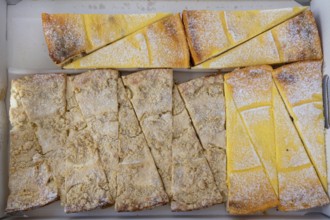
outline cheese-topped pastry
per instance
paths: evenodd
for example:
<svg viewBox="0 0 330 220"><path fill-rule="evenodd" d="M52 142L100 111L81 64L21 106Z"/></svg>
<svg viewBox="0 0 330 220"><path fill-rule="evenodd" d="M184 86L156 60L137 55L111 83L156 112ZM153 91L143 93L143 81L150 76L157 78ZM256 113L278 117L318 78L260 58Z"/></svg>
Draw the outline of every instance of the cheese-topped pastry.
<svg viewBox="0 0 330 220"><path fill-rule="evenodd" d="M311 160L326 191L328 190L327 172L325 142L324 119L323 113L322 90L322 61L306 61L283 66L275 70L273 74L273 77L281 95L292 118Z"/></svg>
<svg viewBox="0 0 330 220"><path fill-rule="evenodd" d="M60 191L60 196L64 196L64 175L63 170L65 170L65 165L62 161L65 156L66 127L65 116L66 100L65 96L66 84L66 74L36 74L23 77L16 80L13 83L20 97L21 102L25 112L24 116L31 122L35 124L35 133L45 158L48 162L55 179L55 181ZM13 119L17 121L21 119Z"/></svg>
<svg viewBox="0 0 330 220"><path fill-rule="evenodd" d="M134 14L116 14L112 15L100 14L51 14L43 13L42 16L43 29L50 56L56 64L62 65L71 59L90 53L95 50L122 38L142 28L170 15L169 13Z"/></svg>
<svg viewBox="0 0 330 220"><path fill-rule="evenodd" d="M9 173L9 181L8 185L9 191L6 210L7 213L27 210L45 205L57 199L59 195L58 188L53 175L50 169L49 164L42 154L42 150L35 133L35 129L27 116L24 106L22 104L20 93L20 80L13 80L11 88L10 109L9 114L12 127L10 132Z"/></svg>
<svg viewBox="0 0 330 220"><path fill-rule="evenodd" d="M115 206L116 211L122 212L125 211L135 211L153 208L153 207L166 204L169 200L164 188L148 146L131 103L128 98L123 84L121 79L118 79L118 93L119 115L119 138L120 142L119 155L119 161L117 176L117 196Z"/></svg>
<svg viewBox="0 0 330 220"><path fill-rule="evenodd" d="M201 64L193 68L210 68L212 69L227 68L267 64L274 64L307 60L315 60L322 59L322 51L318 32L315 20L311 11L307 10L297 16L250 40L224 53Z"/></svg>
<svg viewBox="0 0 330 220"><path fill-rule="evenodd" d="M225 120L225 103L223 89L223 76L220 74L197 78L179 85L178 88L183 99L199 138L200 138L202 146L205 151L205 155L212 171L218 188L225 200L227 195L226 176L226 149Z"/></svg>
<svg viewBox="0 0 330 220"><path fill-rule="evenodd" d="M173 74L172 70L158 69L153 70L147 70L134 73L123 77L123 82L126 87L128 97L132 104L139 121L142 129L152 153L154 160L164 184L166 192L170 198L172 194L171 190L172 150L172 105Z"/></svg>
<svg viewBox="0 0 330 220"><path fill-rule="evenodd" d="M265 10L230 11L187 10L184 10L182 15L185 28L187 34L187 38L192 57L195 65L199 64L236 46L275 26L296 15L302 12L307 7L296 7L292 8L273 9Z"/></svg>
<svg viewBox="0 0 330 220"><path fill-rule="evenodd" d="M117 89L118 71L112 70L96 70L72 76L69 79L71 84L69 88L73 89L74 99L76 102L80 111L74 112L71 114L79 114L76 116L82 117L87 126L86 128L90 133L99 151L101 162L109 184L109 189L113 204L116 194L116 175L119 160L118 155L119 142L118 135L118 98Z"/></svg>
<svg viewBox="0 0 330 220"><path fill-rule="evenodd" d="M324 205L329 203L329 199L315 170L311 162L295 127L275 86L274 84L273 89L273 103L275 123L275 138L277 158L277 163L279 182L279 198L280 202L279 206L279 210L286 211L291 211L311 208Z"/></svg>
<svg viewBox="0 0 330 220"><path fill-rule="evenodd" d="M227 176L228 190L227 211L231 214L248 214L260 211L264 211L269 208L276 207L278 203L278 199L270 181L267 175L250 139L240 115L236 108L232 95L232 90L230 89L225 82L226 107L227 149Z"/></svg>
<svg viewBox="0 0 330 220"><path fill-rule="evenodd" d="M172 157L172 189L173 195L171 203L171 211L186 211L199 209L211 206L215 204L223 202L223 199L214 180L214 177L207 161L204 155L203 149L200 143L182 99L176 85L173 91L173 134Z"/></svg>
<svg viewBox="0 0 330 220"><path fill-rule="evenodd" d="M185 68L189 67L190 63L189 51L182 22L179 14L175 14L150 25L116 42L96 51L91 54L77 60L63 67L67 69L105 68L149 68L153 67L162 68Z"/></svg>
<svg viewBox="0 0 330 220"><path fill-rule="evenodd" d="M276 168L276 152L274 140L274 120L272 112L272 88L273 84L272 75L272 68L269 66L262 66L258 67L252 67L234 71L225 75L225 81L228 91L232 97L238 112L241 115L243 124L246 128L257 153L258 153L261 162L265 168L265 171L270 180L274 190L278 195L278 178Z"/></svg>

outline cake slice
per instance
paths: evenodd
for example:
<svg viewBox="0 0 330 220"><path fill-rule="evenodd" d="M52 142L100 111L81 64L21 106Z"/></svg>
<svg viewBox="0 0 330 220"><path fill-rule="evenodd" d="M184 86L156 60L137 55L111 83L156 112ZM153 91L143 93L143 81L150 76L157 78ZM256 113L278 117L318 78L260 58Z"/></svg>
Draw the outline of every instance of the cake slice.
<svg viewBox="0 0 330 220"><path fill-rule="evenodd" d="M232 97L238 112L242 118L243 125L245 126L261 162L270 181L276 194L278 194L278 177L276 169L276 152L274 140L274 120L272 112L272 87L273 83L272 76L272 68L269 66L262 66L258 67L251 67L234 71L225 75L225 82L228 90Z"/></svg>
<svg viewBox="0 0 330 220"><path fill-rule="evenodd" d="M66 102L65 94L66 86L66 74L36 74L34 75L29 75L18 79L13 82L16 90L19 95L22 106L25 112L24 117L29 121L35 125L35 134L41 147L41 151L48 163L52 172L60 193L60 197L64 196L64 175L65 165L62 161L65 156L66 128L65 116ZM17 121L22 119L13 119Z"/></svg>
<svg viewBox="0 0 330 220"><path fill-rule="evenodd" d="M329 203L329 199L308 156L301 140L291 120L283 102L274 84L273 89L273 100L275 124L275 138L277 158L277 163L279 182L279 210L284 211L292 211L311 208L328 204Z"/></svg>
<svg viewBox="0 0 330 220"><path fill-rule="evenodd" d="M76 107L81 111L73 112L79 117L83 116L83 122L85 122L87 127L83 130L88 130L94 141L98 149L102 166L108 181L108 185L112 204L116 196L116 183L117 169L119 161L118 154L119 147L118 120L118 98L117 89L118 71L112 70L94 70L77 75L71 76L69 80L72 85L70 86L73 91L75 100L78 106Z"/></svg>
<svg viewBox="0 0 330 220"><path fill-rule="evenodd" d="M20 84L19 80L13 80L11 88L10 108L9 112L12 128L10 132L9 171L9 184L8 182L9 193L7 201L7 205L5 211L8 213L27 210L43 206L57 199L59 195L58 188L47 161L43 156L41 147L35 134L35 129L26 114L26 112L22 104L21 97L19 93L20 89Z"/></svg>
<svg viewBox="0 0 330 220"><path fill-rule="evenodd" d="M122 77L124 84L126 88L128 97L130 100L137 116L158 170L164 184L166 192L171 199L172 193L171 189L172 151L172 135L173 131L172 122L172 105L173 74L172 70L158 69L153 70L147 70L138 72Z"/></svg>
<svg viewBox="0 0 330 220"><path fill-rule="evenodd" d="M120 39L142 28L170 15L171 14L165 13L141 14L116 14L112 15L100 14L52 14L42 13L42 19L43 29L50 56L55 63L61 65L73 59L90 53L104 46Z"/></svg>
<svg viewBox="0 0 330 220"><path fill-rule="evenodd" d="M264 211L269 208L277 206L278 202L276 194L260 160L251 142L240 115L236 108L232 95L232 92L225 81L226 107L227 149L227 175L228 191L227 210L230 214L241 215L254 213L260 211Z"/></svg>
<svg viewBox="0 0 330 220"><path fill-rule="evenodd" d="M225 122L225 102L223 90L223 75L218 74L205 77L197 78L179 85L178 86L179 91L185 103L185 104L202 145L205 155L215 179L217 186L225 201L227 193L226 178L226 145Z"/></svg>
<svg viewBox="0 0 330 220"><path fill-rule="evenodd" d="M306 61L283 66L275 70L273 74L273 77L281 95L292 118L311 160L322 183L326 192L328 189L325 142L324 119L323 113L322 90L322 61Z"/></svg>
<svg viewBox="0 0 330 220"><path fill-rule="evenodd" d="M182 99L176 85L173 91L173 134L172 157L172 189L173 195L171 203L171 211L186 211L195 210L211 206L224 201L218 189L208 163L203 153L203 149L200 143Z"/></svg>
<svg viewBox="0 0 330 220"><path fill-rule="evenodd" d="M154 208L153 207L166 204L169 200L151 154L145 138L143 134L133 108L127 96L122 80L119 77L118 81L119 127L119 138L120 142L119 155L119 162L117 176L117 196L115 204L115 209L120 212L129 211L135 211Z"/></svg>
<svg viewBox="0 0 330 220"><path fill-rule="evenodd" d="M302 12L307 7L296 7L292 8L273 9L265 10L230 11L189 10L184 10L182 15L185 28L187 34L187 38L192 57L195 65L199 64L232 48L260 34L294 16Z"/></svg>
<svg viewBox="0 0 330 220"><path fill-rule="evenodd" d="M275 64L299 61L308 60L317 60L322 59L322 51L318 32L315 20L311 11L310 10L306 10L299 15L287 21L260 35L222 54L199 65L193 68L203 69L204 68L219 69L228 68L249 66L267 64Z"/></svg>
<svg viewBox="0 0 330 220"><path fill-rule="evenodd" d="M107 68L150 68L154 67L161 68L185 68L189 67L190 63L189 51L182 22L179 13L165 18L146 27L116 42L98 50L63 67L67 69Z"/></svg>

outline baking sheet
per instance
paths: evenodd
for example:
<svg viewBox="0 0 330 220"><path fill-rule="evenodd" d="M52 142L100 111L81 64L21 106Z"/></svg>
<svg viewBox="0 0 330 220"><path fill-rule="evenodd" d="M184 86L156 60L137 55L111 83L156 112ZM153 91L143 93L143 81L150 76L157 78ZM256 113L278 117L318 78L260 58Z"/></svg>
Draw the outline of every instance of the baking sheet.
<svg viewBox="0 0 330 220"><path fill-rule="evenodd" d="M296 2L287 0L279 1L218 1L210 0L206 1L192 0L188 1L166 0L145 0L125 1L115 0L103 1L73 0L69 1L61 0L24 0L15 5L9 5L7 13L7 52L8 80L27 74L49 72L65 72L52 63L48 55L48 51L43 36L40 14L43 12L54 13L102 13L106 14L127 13L170 12L180 12L185 9L239 10L240 9L268 9L275 8L290 7L298 5ZM79 217L98 218L104 217L119 218L128 218L134 216L142 218L147 217L170 219L174 217L187 218L187 219L195 217L212 218L219 217L224 218L228 217L224 205L217 205L206 209L190 212L172 213L169 206L158 207L152 210L130 213L117 213L112 208L94 210L89 212L73 214L65 214L58 201L45 207L21 213L17 213L18 216L23 216L47 218ZM7 159L8 146L0 143L1 157L0 198L0 217L4 215L3 210L6 203L7 193ZM297 218L308 213L330 213L330 206L320 208L305 211L282 213L274 209L266 211L266 216L270 218L277 216ZM209 73L203 73L187 71L176 71L174 77L177 82L181 82ZM329 16L325 9L316 4L327 4L325 0L314 0L312 9L317 11L317 17L324 25L325 16ZM0 108L1 126L4 126L4 130L8 131L7 126L8 126L4 103L0 102ZM1 18L3 14L4 1L0 0L0 22L4 22ZM6 82L6 74L0 74L0 86ZM5 69L4 63L0 63L0 68ZM7 110L8 108L9 94L7 94ZM330 58L329 51L325 54ZM330 148L329 151L328 158L330 158ZM322 30L327 28L323 25ZM4 33L2 28L0 34ZM7 139L1 139L3 142ZM321 33L325 36L325 32Z"/></svg>

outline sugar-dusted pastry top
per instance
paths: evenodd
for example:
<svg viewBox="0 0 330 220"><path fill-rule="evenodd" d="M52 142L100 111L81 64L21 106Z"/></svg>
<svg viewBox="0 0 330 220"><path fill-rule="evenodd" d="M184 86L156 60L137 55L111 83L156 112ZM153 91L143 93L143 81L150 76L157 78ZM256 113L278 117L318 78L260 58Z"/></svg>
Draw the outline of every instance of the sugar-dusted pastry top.
<svg viewBox="0 0 330 220"><path fill-rule="evenodd" d="M247 131L264 167L265 167L265 171L270 180L275 192L278 193L278 179L276 169L276 153L274 139L274 120L272 112L272 88L273 84L272 75L272 67L268 66L259 66L257 67L252 67L236 70L225 75L225 82L237 109L247 130Z"/></svg>
<svg viewBox="0 0 330 220"><path fill-rule="evenodd" d="M194 64L196 65L224 52L235 46L240 44L263 32L302 12L307 7L296 7L292 8L273 9L265 10L228 11L195 10L184 10L182 15L185 28L187 34L187 38Z"/></svg>
<svg viewBox="0 0 330 220"><path fill-rule="evenodd" d="M128 95L141 126L143 132L150 148L156 165L165 187L166 192L170 198L171 196L171 179L172 143L173 129L172 120L172 111L173 101L172 97L173 79L173 71L168 69L154 69L141 71L122 77Z"/></svg>
<svg viewBox="0 0 330 220"><path fill-rule="evenodd" d="M275 126L275 138L277 158L277 163L279 182L279 197L280 199L279 210L286 211L291 211L311 208L324 205L329 203L329 199L315 170L296 129L287 111L278 91L274 84L273 89L273 99Z"/></svg>
<svg viewBox="0 0 330 220"><path fill-rule="evenodd" d="M278 205L278 199L266 172L253 145L240 115L236 107L233 99L231 90L225 81L226 113L227 145L227 176L228 190L227 211L231 214L235 214L237 215L254 213L259 211L263 211L267 209Z"/></svg>
<svg viewBox="0 0 330 220"><path fill-rule="evenodd" d="M164 187L143 133L136 116L132 105L129 100L124 87L122 80L118 78L118 93L119 115L119 138L120 142L119 153L119 161L117 176L117 194L115 208L118 212L136 211L148 209L168 203L169 199L164 189Z"/></svg>
<svg viewBox="0 0 330 220"><path fill-rule="evenodd" d="M172 189L173 197L171 203L171 211L185 211L201 209L224 201L218 189L208 162L204 154L204 151L192 124L190 117L179 92L177 86L175 86L173 92L173 133L172 156Z"/></svg>
<svg viewBox="0 0 330 220"><path fill-rule="evenodd" d="M225 180L226 178L226 161L225 114L225 104L223 88L223 74L218 74L205 77L197 78L178 85L178 88L183 99L199 138L201 142L202 146L205 151L205 155L210 166L219 190L226 201L227 189Z"/></svg>
<svg viewBox="0 0 330 220"><path fill-rule="evenodd" d="M273 76L275 82L290 114L309 155L314 166L326 191L328 190L327 177L327 170L325 148L325 139L324 122L322 96L322 61L307 61L305 62L300 62L287 65L278 68L274 71Z"/></svg>
<svg viewBox="0 0 330 220"><path fill-rule="evenodd" d="M152 24L132 34L105 47L98 50L91 54L81 58L63 67L69 69L103 68L184 68L188 68L190 65L189 51L182 22L179 14L175 14Z"/></svg>
<svg viewBox="0 0 330 220"><path fill-rule="evenodd" d="M117 14L113 15L99 14L51 14L43 13L42 16L43 29L50 56L56 64L62 65L71 59L83 56L97 49L113 42L157 21L170 15L169 13L132 14Z"/></svg>
<svg viewBox="0 0 330 220"><path fill-rule="evenodd" d="M318 31L315 20L311 11L307 10L300 14L261 34L242 44L193 68L199 68L203 69L206 68L217 69L250 66L256 65L284 63L297 61L310 60L318 60L322 59L322 50Z"/></svg>

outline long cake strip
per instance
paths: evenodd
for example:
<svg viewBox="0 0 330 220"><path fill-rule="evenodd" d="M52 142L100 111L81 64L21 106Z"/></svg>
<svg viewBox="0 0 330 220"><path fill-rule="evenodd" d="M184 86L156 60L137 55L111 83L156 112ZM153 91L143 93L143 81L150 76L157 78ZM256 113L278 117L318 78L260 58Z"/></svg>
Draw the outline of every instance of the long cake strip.
<svg viewBox="0 0 330 220"><path fill-rule="evenodd" d="M196 65L203 62L228 50L283 22L288 19L302 12L307 7L296 7L292 8L283 8L279 9L257 10L235 11L221 11L199 10L185 10L182 15L188 42L194 63Z"/></svg>
<svg viewBox="0 0 330 220"><path fill-rule="evenodd" d="M322 51L317 26L311 10L307 10L297 16L286 21L270 30L230 50L193 68L204 69L202 68L213 69L217 69L239 67L268 64L275 64L299 61L308 60L317 60L322 59Z"/></svg>
<svg viewBox="0 0 330 220"><path fill-rule="evenodd" d="M222 203L223 199L218 189L208 163L203 153L203 149L200 143L182 99L176 85L173 91L173 134L172 157L172 187L173 197L171 203L171 207L172 211L186 211L195 210L211 206L218 203Z"/></svg>
<svg viewBox="0 0 330 220"><path fill-rule="evenodd" d="M171 196L171 186L172 140L172 100L173 78L173 74L172 70L158 69L153 70L147 70L134 73L123 77L123 82L127 90L128 96L132 104L152 154L156 165L165 187L166 192L170 198Z"/></svg>
<svg viewBox="0 0 330 220"><path fill-rule="evenodd" d="M311 160L326 191L328 190L327 170L326 159L324 122L322 96L322 61L307 61L286 65L274 70L273 77L281 95L292 118Z"/></svg>
<svg viewBox="0 0 330 220"><path fill-rule="evenodd" d="M21 88L21 84L24 79L12 80L11 90L10 107L9 115L12 127L10 134L10 144L9 179L9 192L6 210L7 213L27 210L45 205L57 199L59 195L57 186L48 164L42 154L42 149L35 134L35 129L30 121L22 104L20 92Z"/></svg>
<svg viewBox="0 0 330 220"><path fill-rule="evenodd" d="M48 161L60 193L60 197L64 196L64 177L65 163L62 162L65 155L66 127L65 117L66 101L65 95L66 85L66 75L62 74L36 74L21 78L16 80L16 88L19 94L23 108L25 109L26 115L30 122L35 124L36 126L35 134L42 149L42 154L44 154L44 158Z"/></svg>
<svg viewBox="0 0 330 220"><path fill-rule="evenodd" d="M205 155L212 171L218 188L225 200L227 194L226 177L226 146L225 123L225 103L223 91L223 76L220 74L212 76L197 78L177 86L183 99L199 138L200 138L202 146L205 151Z"/></svg>
<svg viewBox="0 0 330 220"><path fill-rule="evenodd" d="M242 118L243 122L247 129L247 131L265 169L265 171L270 180L276 194L278 194L278 178L276 168L276 150L274 140L274 120L272 110L272 88L273 84L272 75L272 68L269 66L262 66L258 67L250 67L234 71L225 75L225 81L227 86L230 91L238 111Z"/></svg>
<svg viewBox="0 0 330 220"><path fill-rule="evenodd" d="M277 196L258 156L247 132L240 115L236 108L232 95L232 91L225 82L226 106L227 150L227 174L228 190L227 211L231 214L248 214L260 211L264 211L269 208L277 206L278 202Z"/></svg>
<svg viewBox="0 0 330 220"><path fill-rule="evenodd" d="M70 77L71 88L74 92L74 97L80 111L80 112L73 114L81 114L82 119L72 119L73 123L76 121L76 126L83 126L85 123L98 149L102 166L106 175L109 185L110 197L111 195L110 203L113 203L116 196L116 176L119 159L118 156L119 141L118 128L118 98L117 89L118 71L110 70L95 70Z"/></svg>
<svg viewBox="0 0 330 220"><path fill-rule="evenodd" d="M151 154L145 138L138 121L132 106L127 96L122 80L118 78L118 93L119 115L119 138L120 142L119 155L119 161L117 177L117 196L115 205L115 209L120 212L129 211L136 211L146 209L150 209L154 207L166 204L169 200Z"/></svg>
<svg viewBox="0 0 330 220"><path fill-rule="evenodd" d="M190 66L190 62L189 51L182 22L179 13L165 18L142 29L128 36L94 52L63 67L69 69L105 68L170 68L186 68Z"/></svg>
<svg viewBox="0 0 330 220"><path fill-rule="evenodd" d="M51 59L57 64L62 65L71 59L79 57L92 52L99 48L118 40L136 31L157 21L170 15L171 14L165 13L135 14L116 14L112 15L98 14L51 14L43 13L42 18L43 30Z"/></svg>
<svg viewBox="0 0 330 220"><path fill-rule="evenodd" d="M311 208L328 204L329 203L329 199L314 168L295 127L275 86L273 84L273 103L275 123L275 136L277 159L277 163L279 182L279 210L286 211L291 211Z"/></svg>

